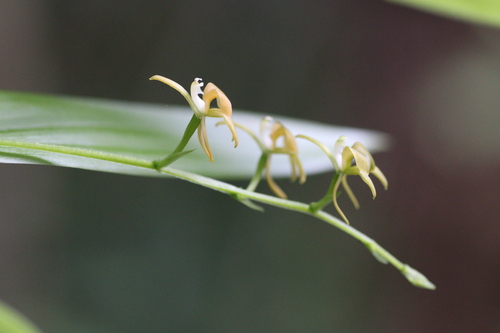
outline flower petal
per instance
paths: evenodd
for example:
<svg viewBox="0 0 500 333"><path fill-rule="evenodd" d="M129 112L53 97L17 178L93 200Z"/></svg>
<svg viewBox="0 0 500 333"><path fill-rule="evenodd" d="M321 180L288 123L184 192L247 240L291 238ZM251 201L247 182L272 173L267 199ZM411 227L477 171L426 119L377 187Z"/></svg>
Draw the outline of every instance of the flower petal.
<svg viewBox="0 0 500 333"><path fill-rule="evenodd" d="M201 117L201 122L198 128L198 137L200 144L208 157L209 157L210 162L214 162L213 157L208 140L207 134L206 127L205 117Z"/></svg>
<svg viewBox="0 0 500 333"><path fill-rule="evenodd" d="M348 225L349 225L349 222L347 218L343 212L340 208L337 201L337 194L339 186L341 182L346 176L347 175L341 174L340 175L335 184L332 193L332 198L334 206L337 211Z"/></svg>
<svg viewBox="0 0 500 333"><path fill-rule="evenodd" d="M298 171L299 175L299 183L301 184L305 183L306 179L306 174L304 170L301 162L299 158L295 153L294 155L290 155L291 162L292 164L292 168L296 169ZM296 174L296 172L293 173Z"/></svg>
<svg viewBox="0 0 500 333"><path fill-rule="evenodd" d="M215 98L218 106L223 114L228 117L232 117L232 106L230 101L224 93L214 84L210 82L207 85L204 91L203 100L205 103L205 113L207 114L210 108L210 104Z"/></svg>
<svg viewBox="0 0 500 333"><path fill-rule="evenodd" d="M268 158L266 165L265 172L266 178L268 185L275 195L281 198L286 199L287 199L287 195L284 192L275 182L272 178L271 176L270 167L271 155L269 155Z"/></svg>
<svg viewBox="0 0 500 333"><path fill-rule="evenodd" d="M236 142L235 143L234 146L236 148L238 145L238 139L234 124L231 118L226 116L227 115L222 115L224 122L228 127L231 132L232 136L232 141Z"/></svg>
<svg viewBox="0 0 500 333"><path fill-rule="evenodd" d="M342 179L342 184L345 191L348 195L355 208L359 210L360 206L359 202L351 189L347 181L347 176L344 176Z"/></svg>
<svg viewBox="0 0 500 333"><path fill-rule="evenodd" d="M333 151L333 156L334 166L337 171L343 170L346 168L344 164L344 161L346 161L346 165L351 165L352 156L351 158L344 158L344 152L346 145L347 137L343 136L341 136L335 143Z"/></svg>
<svg viewBox="0 0 500 333"><path fill-rule="evenodd" d="M168 85L176 90L183 95L183 96L187 101L194 113L199 117L200 117L200 110L198 110L198 108L196 104L193 100L191 96L181 85L176 82L172 80L159 75L154 75L148 80L156 80Z"/></svg>
<svg viewBox="0 0 500 333"><path fill-rule="evenodd" d="M382 172L379 168L375 166L374 170L370 173L372 174L376 177L377 177L384 187L385 190L387 190L388 186L388 182L386 178Z"/></svg>

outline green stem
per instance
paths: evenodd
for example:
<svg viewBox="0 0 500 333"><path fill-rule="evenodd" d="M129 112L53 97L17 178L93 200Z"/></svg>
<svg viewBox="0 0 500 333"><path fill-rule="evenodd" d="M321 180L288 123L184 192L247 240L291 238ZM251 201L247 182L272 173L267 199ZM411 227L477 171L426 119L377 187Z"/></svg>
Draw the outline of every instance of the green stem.
<svg viewBox="0 0 500 333"><path fill-rule="evenodd" d="M320 200L319 201L310 203L309 207L310 209L313 213L323 209L326 206L332 202L332 198L333 190L338 180L339 182L339 177L340 173L336 172L335 173L332 180L328 190L325 196Z"/></svg>
<svg viewBox="0 0 500 333"><path fill-rule="evenodd" d="M225 193L238 198L248 199L284 209L300 212L317 218L335 227L348 234L359 241L366 246L379 261L386 263L390 263L404 275L410 282L416 286L428 289L435 289L435 287L424 275L407 265L397 259L372 239L335 217L321 210L313 211L308 204L290 200L275 197L243 189L230 184L196 174L167 167L160 170L160 172L221 192ZM90 158L150 169L157 170L155 163L150 161L121 155L79 148L47 144L10 140L0 140L0 146L6 146L31 149ZM179 144L178 148L182 151L183 147ZM190 125L195 122L191 121ZM186 134L182 142L185 140Z"/></svg>
<svg viewBox="0 0 500 333"><path fill-rule="evenodd" d="M154 168L159 171L187 153L192 151L182 153L183 151L192 136L200 124L201 120L194 113L191 119L186 128L182 138L178 145L173 152L163 159L153 161Z"/></svg>
<svg viewBox="0 0 500 333"><path fill-rule="evenodd" d="M248 191L255 191L262 177L262 173L266 165L268 158L269 154L265 152L263 152L258 162L258 163L255 174L254 175L246 189Z"/></svg>

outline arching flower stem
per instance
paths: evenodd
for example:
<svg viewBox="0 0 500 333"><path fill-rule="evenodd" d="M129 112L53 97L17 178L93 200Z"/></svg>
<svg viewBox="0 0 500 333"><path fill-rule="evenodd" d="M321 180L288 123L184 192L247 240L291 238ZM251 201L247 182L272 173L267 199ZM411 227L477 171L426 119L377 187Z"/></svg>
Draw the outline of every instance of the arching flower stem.
<svg viewBox="0 0 500 333"><path fill-rule="evenodd" d="M202 120L195 115L194 113L185 130L182 138L178 145L173 152L163 159L153 161L153 165L159 172L163 168L169 165L181 157L195 150L183 151L186 146L193 135L198 128Z"/></svg>
<svg viewBox="0 0 500 333"><path fill-rule="evenodd" d="M246 189L246 190L251 191L255 191L262 178L262 174L267 164L269 156L269 152L263 152L258 162L256 170L249 184Z"/></svg>
<svg viewBox="0 0 500 333"><path fill-rule="evenodd" d="M318 201L310 203L309 208L313 213L314 213L321 210L332 202L332 197L333 191L336 185L337 184L341 182L340 173L336 172L335 173L331 182L328 190L324 197Z"/></svg>

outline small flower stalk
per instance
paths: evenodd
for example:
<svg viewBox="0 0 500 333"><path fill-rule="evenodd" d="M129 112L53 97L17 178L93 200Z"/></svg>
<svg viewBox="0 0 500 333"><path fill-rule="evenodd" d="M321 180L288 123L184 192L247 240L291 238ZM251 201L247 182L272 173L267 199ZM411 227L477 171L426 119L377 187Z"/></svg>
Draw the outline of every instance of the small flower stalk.
<svg viewBox="0 0 500 333"><path fill-rule="evenodd" d="M201 146L211 162L213 161L213 155L209 143L206 128L206 124L205 117L223 118L223 122L227 125L232 135L232 140L236 148L238 144L238 139L234 124L232 120L232 106L230 101L224 93L214 83L208 83L203 91L202 88L204 84L201 78L197 78L192 82L189 93L180 85L174 81L159 75L155 75L149 80L156 80L166 84L178 91L187 101L194 113L194 115L198 120L194 122L197 126L198 138ZM179 154L185 146L191 136L189 135L186 142L181 142L182 148L178 151L180 146L173 152ZM217 107L211 107L211 103L216 100Z"/></svg>
<svg viewBox="0 0 500 333"><path fill-rule="evenodd" d="M261 178L262 172L264 169L266 180L268 185L275 195L286 200L287 196L273 179L271 175L271 158L273 154L284 154L289 156L291 168L291 181L296 181L298 178L301 185L306 181L306 175L298 155L298 147L294 136L283 124L275 120L271 117L267 116L262 119L260 126L259 137L247 128L240 124L235 125L242 129L250 135L256 142L262 150L262 154L254 177L250 183L247 189L253 191L257 186Z"/></svg>

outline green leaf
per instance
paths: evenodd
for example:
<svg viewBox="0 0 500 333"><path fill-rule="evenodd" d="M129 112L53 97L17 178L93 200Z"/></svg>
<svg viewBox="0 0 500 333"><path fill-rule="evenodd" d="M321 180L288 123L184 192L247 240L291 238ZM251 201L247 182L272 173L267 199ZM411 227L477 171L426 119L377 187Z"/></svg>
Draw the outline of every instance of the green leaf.
<svg viewBox="0 0 500 333"><path fill-rule="evenodd" d="M190 107L182 107L87 98L53 96L18 92L0 91L0 163L25 163L61 166L108 172L146 176L166 177L152 168L152 161L163 158L176 147L192 115ZM215 127L217 119L211 118L207 120L208 136L215 161L210 163L199 144L195 134L185 150L196 150L171 164L175 168L211 177L228 178L248 178L252 176L260 156L260 149L246 133L239 131L239 146L234 149L229 130L223 126ZM386 135L374 131L332 126L278 116L274 116L295 134L306 134L332 146L341 134L347 136L352 142L361 141L372 152L387 149L389 140ZM309 174L331 170L331 163L321 150L304 140L299 140L300 155L306 170ZM257 132L262 114L233 110L233 119ZM277 156L273 163L273 173L276 177L289 175L290 165L284 156ZM280 157L284 158L284 163L278 163Z"/></svg>
<svg viewBox="0 0 500 333"><path fill-rule="evenodd" d="M470 22L500 27L500 1L496 0L387 0L387 1L431 12L432 13Z"/></svg>
<svg viewBox="0 0 500 333"><path fill-rule="evenodd" d="M31 322L18 312L9 306L2 302L0 302L0 332L4 333L40 333L42 332L31 323Z"/></svg>

